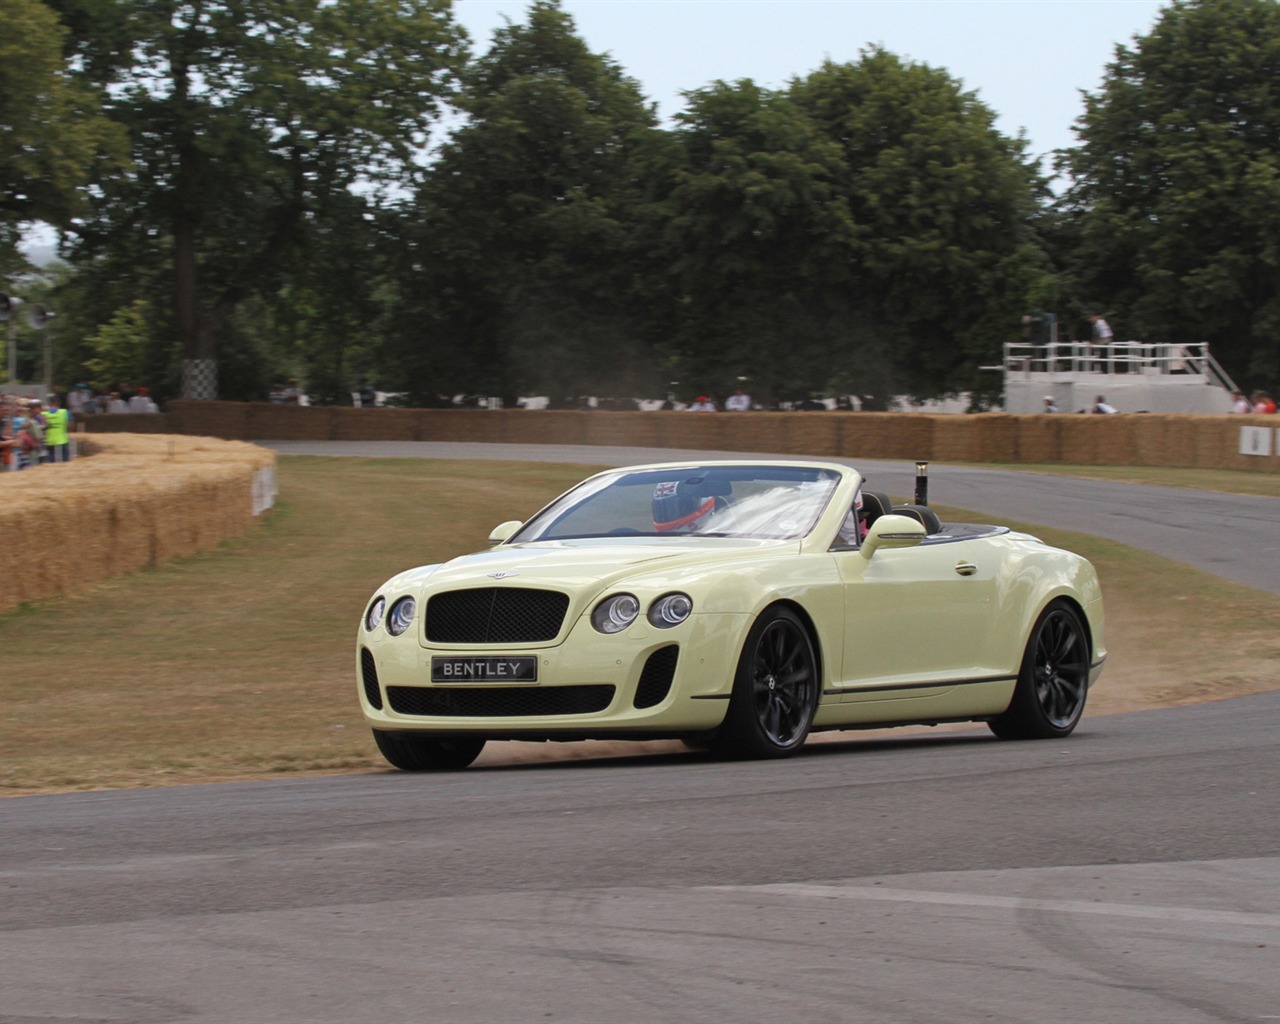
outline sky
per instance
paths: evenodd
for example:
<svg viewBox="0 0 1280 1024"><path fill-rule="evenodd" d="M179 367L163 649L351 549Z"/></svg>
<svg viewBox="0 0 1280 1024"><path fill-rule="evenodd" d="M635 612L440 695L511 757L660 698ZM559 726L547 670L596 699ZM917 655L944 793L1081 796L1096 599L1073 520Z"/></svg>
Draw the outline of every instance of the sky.
<svg viewBox="0 0 1280 1024"><path fill-rule="evenodd" d="M578 33L594 52L609 54L668 119L684 107L681 93L720 80L752 79L761 86L780 89L790 78L809 74L828 58L838 63L856 61L865 47L876 44L906 59L945 70L997 113L997 129L1011 137L1025 131L1033 157L1076 145L1072 126L1083 111L1081 91L1098 92L1117 44L1132 46L1134 37L1149 33L1166 4L1147 0L566 0L562 7L574 19ZM454 0L454 15L471 35L477 52L483 52L506 19L523 22L528 0Z"/></svg>

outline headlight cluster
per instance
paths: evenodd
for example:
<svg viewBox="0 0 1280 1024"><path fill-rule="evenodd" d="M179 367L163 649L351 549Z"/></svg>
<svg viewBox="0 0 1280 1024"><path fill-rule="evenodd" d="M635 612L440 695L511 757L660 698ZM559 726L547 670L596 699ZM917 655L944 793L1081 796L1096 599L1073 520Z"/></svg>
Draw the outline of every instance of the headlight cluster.
<svg viewBox="0 0 1280 1024"><path fill-rule="evenodd" d="M416 612L416 601L411 597L402 597L392 606L385 622L388 633L393 636L398 636L404 633L411 625ZM364 624L366 631L372 632L382 624L386 610L386 600L380 596L370 605L365 617Z"/></svg>
<svg viewBox="0 0 1280 1024"><path fill-rule="evenodd" d="M365 625L366 631L372 632L381 624L386 608L386 603L384 598L380 596L372 603L367 612L365 619Z"/></svg>
<svg viewBox="0 0 1280 1024"><path fill-rule="evenodd" d="M639 600L630 593L613 594L599 602L591 613L591 621L594 629L606 634L618 633L630 626L639 616L641 606ZM673 592L660 597L651 604L647 612L647 620L657 628L671 628L684 622L692 612L693 602L687 594Z"/></svg>

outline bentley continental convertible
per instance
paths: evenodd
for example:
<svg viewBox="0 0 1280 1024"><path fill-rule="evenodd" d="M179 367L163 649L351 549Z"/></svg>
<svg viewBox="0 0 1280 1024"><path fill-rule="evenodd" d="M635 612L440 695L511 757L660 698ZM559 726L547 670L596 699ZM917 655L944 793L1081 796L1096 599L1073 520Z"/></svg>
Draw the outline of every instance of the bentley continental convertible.
<svg viewBox="0 0 1280 1024"><path fill-rule="evenodd" d="M836 463L719 461L629 467L593 475L524 521L505 522L492 531L489 550L401 572L379 588L363 611L356 643L357 691L365 718L386 761L403 770L457 769L471 764L489 740L678 739L730 758L778 758L794 753L813 731L966 721L985 722L1000 739L1062 738L1074 731L1106 656L1102 597L1096 573L1088 560L1002 526L944 522L924 503L893 505L855 470Z"/></svg>

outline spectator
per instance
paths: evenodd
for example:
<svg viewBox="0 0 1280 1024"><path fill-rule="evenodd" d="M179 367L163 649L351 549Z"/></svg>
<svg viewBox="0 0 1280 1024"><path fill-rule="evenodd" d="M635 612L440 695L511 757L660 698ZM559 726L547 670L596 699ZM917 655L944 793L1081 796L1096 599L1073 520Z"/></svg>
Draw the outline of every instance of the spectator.
<svg viewBox="0 0 1280 1024"><path fill-rule="evenodd" d="M1095 353L1102 363L1097 364L1102 370L1106 371L1110 347L1113 340L1113 332L1107 321L1100 315L1095 314L1089 317L1092 325L1092 335Z"/></svg>
<svg viewBox="0 0 1280 1024"><path fill-rule="evenodd" d="M1119 411L1113 406L1106 402L1104 395L1096 395L1092 412L1098 414L1114 414Z"/></svg>
<svg viewBox="0 0 1280 1024"><path fill-rule="evenodd" d="M127 403L123 399L119 390L112 390L108 396L105 411L112 414L125 413L129 411Z"/></svg>
<svg viewBox="0 0 1280 1024"><path fill-rule="evenodd" d="M66 408L71 418L93 410L85 407L90 398L90 393L86 385L82 383L78 383L68 392Z"/></svg>
<svg viewBox="0 0 1280 1024"><path fill-rule="evenodd" d="M127 408L129 412L138 413L154 413L158 411L156 404L150 397L148 387L140 386L134 394L128 399Z"/></svg>
<svg viewBox="0 0 1280 1024"><path fill-rule="evenodd" d="M1274 414L1277 412L1277 404L1266 391L1255 391L1254 398L1253 413Z"/></svg>
<svg viewBox="0 0 1280 1024"><path fill-rule="evenodd" d="M714 401L708 396L704 395L698 397L694 403L690 406L690 411L699 412L712 412L717 411L717 407Z"/></svg>
<svg viewBox="0 0 1280 1024"><path fill-rule="evenodd" d="M735 388L734 393L726 399L725 406L725 411L750 411L752 404L750 396L746 392L743 386L740 385Z"/></svg>
<svg viewBox="0 0 1280 1024"><path fill-rule="evenodd" d="M55 394L50 397L48 410L44 413L45 427L45 452L44 461L53 462L65 462L70 461L69 431L71 418L67 410L63 408L59 396Z"/></svg>
<svg viewBox="0 0 1280 1024"><path fill-rule="evenodd" d="M28 402L25 416L19 415L14 418L13 422L17 444L16 449L19 454L19 469L25 468L43 461L44 425L42 410L42 404L39 400L33 399Z"/></svg>
<svg viewBox="0 0 1280 1024"><path fill-rule="evenodd" d="M1231 410L1231 414L1247 414L1253 412L1253 405L1246 397L1243 392L1236 390L1233 394L1233 406Z"/></svg>
<svg viewBox="0 0 1280 1024"><path fill-rule="evenodd" d="M15 435L14 421L16 417L15 408L8 395L0 396L0 459L5 467L10 466L17 455L18 441Z"/></svg>
<svg viewBox="0 0 1280 1024"><path fill-rule="evenodd" d="M1053 396L1049 395L1044 397L1044 405L1043 412L1048 413L1057 413L1059 409Z"/></svg>

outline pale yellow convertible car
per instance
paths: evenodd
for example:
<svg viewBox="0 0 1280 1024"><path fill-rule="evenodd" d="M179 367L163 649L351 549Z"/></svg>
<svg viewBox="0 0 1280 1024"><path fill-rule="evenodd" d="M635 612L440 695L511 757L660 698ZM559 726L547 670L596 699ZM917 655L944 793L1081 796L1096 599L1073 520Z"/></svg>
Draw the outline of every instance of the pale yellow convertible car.
<svg viewBox="0 0 1280 1024"><path fill-rule="evenodd" d="M926 504L892 506L852 468L824 462L722 461L631 467L597 474L560 496L526 521L503 523L492 532L490 550L403 572L386 582L369 601L358 629L356 667L361 708L384 758L402 770L458 769L472 763L488 740L678 739L735 758L783 757L799 749L811 731L966 721L983 721L1001 738L1065 737L1075 729L1105 659L1103 604L1096 572L1086 559L1001 526L942 523Z"/></svg>

